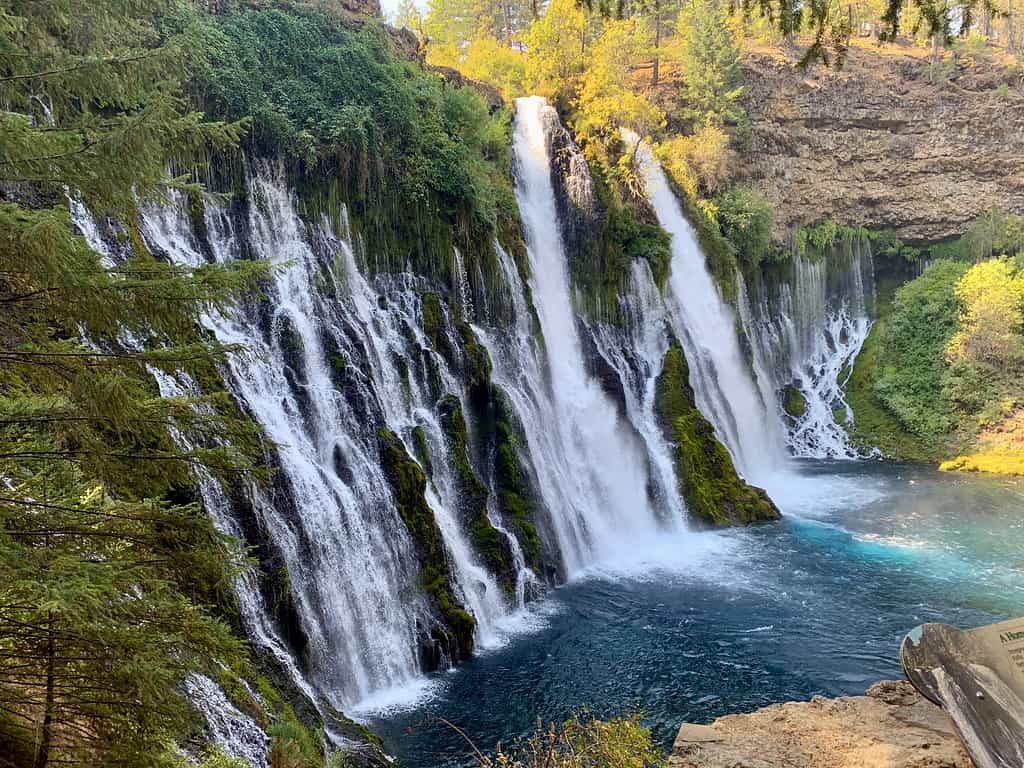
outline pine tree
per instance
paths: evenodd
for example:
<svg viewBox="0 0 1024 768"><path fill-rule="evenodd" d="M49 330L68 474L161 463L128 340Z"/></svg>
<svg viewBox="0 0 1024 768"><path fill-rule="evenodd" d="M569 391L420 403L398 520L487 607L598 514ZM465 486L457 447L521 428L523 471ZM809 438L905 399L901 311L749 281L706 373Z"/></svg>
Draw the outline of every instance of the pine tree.
<svg viewBox="0 0 1024 768"><path fill-rule="evenodd" d="M743 114L739 99L742 92L742 73L740 67L740 50L730 25L726 6L718 0L694 0L684 10L679 20L682 45L680 58L686 82L686 95L691 114L698 122L717 124L736 121Z"/></svg>
<svg viewBox="0 0 1024 768"><path fill-rule="evenodd" d="M225 305L263 272L258 266L180 268L156 259L145 249L136 224L138 199L160 195L174 185L198 196L199 187L167 176L167 165L204 157L236 142L244 126L210 123L187 108L180 91L189 61L182 36L167 36L158 23L182 12L172 0L7 0L0 9L0 136L0 513L0 765L43 767L57 763L100 765L160 765L176 760L168 747L190 719L188 706L175 689L184 674L217 661L242 663L245 651L208 604L228 594L229 575L242 561L191 499L197 469L225 475L247 471L256 435L220 392L197 398L160 398L150 372L188 370L214 381L214 363L227 353L197 331L200 312ZM134 255L114 265L105 264L71 225L68 196L121 223ZM192 449L175 442L175 429L191 435Z"/></svg>

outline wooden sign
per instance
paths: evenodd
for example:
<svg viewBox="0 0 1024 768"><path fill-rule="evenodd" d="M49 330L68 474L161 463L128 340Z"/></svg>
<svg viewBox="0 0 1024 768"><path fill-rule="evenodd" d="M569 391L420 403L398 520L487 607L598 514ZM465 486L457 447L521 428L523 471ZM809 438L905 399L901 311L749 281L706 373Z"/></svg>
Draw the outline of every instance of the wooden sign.
<svg viewBox="0 0 1024 768"><path fill-rule="evenodd" d="M901 664L909 680L922 695L945 709L964 744L978 768L1024 768L1024 617L965 631L945 624L924 624L911 631L903 640L900 651Z"/></svg>

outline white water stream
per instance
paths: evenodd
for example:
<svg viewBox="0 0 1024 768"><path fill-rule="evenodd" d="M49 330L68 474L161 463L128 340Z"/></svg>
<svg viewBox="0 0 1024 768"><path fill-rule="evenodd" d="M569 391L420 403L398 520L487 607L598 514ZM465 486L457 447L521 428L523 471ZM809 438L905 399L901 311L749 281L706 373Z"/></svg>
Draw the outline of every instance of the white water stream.
<svg viewBox="0 0 1024 768"><path fill-rule="evenodd" d="M543 498L551 514L565 565L570 575L597 560L613 556L633 540L655 533L659 524L647 490L647 459L642 446L620 417L613 403L586 370L576 318L573 312L565 251L556 213L548 150L548 129L557 116L542 98L534 97L518 99L513 143L517 170L515 182L531 272L530 288L544 343L543 351L534 346L525 306L518 306L514 342L526 347L516 351L497 349L491 341L496 380L511 394L538 471ZM521 294L518 276L505 255L503 268L513 295Z"/></svg>
<svg viewBox="0 0 1024 768"><path fill-rule="evenodd" d="M429 620L418 582L418 563L378 456L378 428L383 424L406 441L415 425L423 427L431 448L434 480L426 495L445 543L459 601L475 615L480 644L494 641L494 622L511 610L492 576L477 563L453 508L455 487L430 393L426 392L427 367L410 365L428 355L446 391L460 392L458 383L423 338L417 292L400 278L376 292L360 274L349 242L331 231L325 221L312 239L298 216L291 196L275 173L265 169L250 178L251 209L245 232L238 232L226 211L211 206L207 213L210 241L217 261L240 258L243 236L253 256L286 264L273 274L265 304L239 307L228 315L211 316L205 321L222 343L243 345L248 352L229 358L229 386L254 415L275 447L282 478L272 491L255 493L261 521L287 565L287 580L308 644L304 664L317 688L336 706L357 709L414 697L422 684L417 649ZM181 207L167 206L145 214L143 232L152 247L178 262L196 264L202 261ZM345 391L340 390L334 368L345 369Z"/></svg>

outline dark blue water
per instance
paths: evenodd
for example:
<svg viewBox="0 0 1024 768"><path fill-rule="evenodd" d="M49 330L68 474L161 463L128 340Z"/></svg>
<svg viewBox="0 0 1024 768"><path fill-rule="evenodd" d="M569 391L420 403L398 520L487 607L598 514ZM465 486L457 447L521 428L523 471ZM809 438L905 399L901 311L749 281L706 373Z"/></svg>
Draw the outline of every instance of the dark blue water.
<svg viewBox="0 0 1024 768"><path fill-rule="evenodd" d="M795 474L777 480L770 489L786 516L783 523L744 530L666 537L557 590L511 627L516 630L501 647L485 651L455 671L436 675L433 695L416 707L370 721L402 766L413 768L472 765L461 737L431 718L441 716L462 728L482 749L520 737L540 719L560 721L583 707L603 717L641 710L659 742L668 747L681 721L705 722L727 713L747 711L778 701L860 692L877 679L900 676L896 650L905 631L922 622L936 620L969 627L1024 613L1024 485L1011 481L866 462L851 464L803 464Z"/></svg>

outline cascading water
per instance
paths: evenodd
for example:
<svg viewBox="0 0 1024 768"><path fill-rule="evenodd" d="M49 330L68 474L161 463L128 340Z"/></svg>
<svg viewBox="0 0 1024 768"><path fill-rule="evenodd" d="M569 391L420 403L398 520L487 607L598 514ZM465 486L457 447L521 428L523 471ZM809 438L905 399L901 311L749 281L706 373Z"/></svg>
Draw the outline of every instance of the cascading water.
<svg viewBox="0 0 1024 768"><path fill-rule="evenodd" d="M427 382L437 376L446 392L460 393L460 385L425 339L416 290L402 275L376 292L358 271L350 243L332 233L325 221L310 238L283 183L271 172L251 176L249 219L239 232L225 209L207 208L208 241L218 262L241 257L243 238L256 258L290 262L274 272L265 303L238 308L229 316L210 316L205 321L222 343L243 345L248 353L230 356L228 384L275 443L283 494L255 491L257 513L285 562L289 586L307 643L305 664L316 686L336 706L351 709L366 701L387 702L391 691L415 682L421 669L416 649L430 617L417 581L418 562L378 457L378 429L384 425L407 442L414 426L423 427L431 450L434 482L426 494L447 549L458 599L475 615L479 641L486 644L493 634L495 621L510 610L493 576L477 563L453 510L455 486ZM203 259L180 204L146 211L142 231L152 248L179 262L198 264Z"/></svg>
<svg viewBox="0 0 1024 768"><path fill-rule="evenodd" d="M814 261L794 253L790 278L779 283L771 293L769 287L762 287L758 301L752 302L741 279L740 309L744 330L751 343L756 364L767 383L766 390L777 404L785 387L795 387L802 399L802 409L789 414L788 444L794 455L819 458L856 458L859 454L849 440L845 427L854 417L842 393L856 357L870 330L874 287L872 254L867 238L851 238Z"/></svg>
<svg viewBox="0 0 1024 768"><path fill-rule="evenodd" d="M415 600L406 608L394 598L414 584L412 549L377 461L373 441L346 400L338 395L331 381L317 322L329 323L333 311L319 302L311 278L317 273L315 258L300 234L287 194L267 179L254 179L250 191L254 201L249 223L252 244L259 257L294 262L276 272L268 293L268 323L255 310L208 318L221 342L244 345L249 354L233 356L229 361L231 385L277 447L278 457L298 514L293 515L267 497L260 510L274 543L284 554L289 584L309 641L310 666L320 686L348 705L378 688L400 684L415 674ZM149 243L173 260L196 264L204 257L191 246L190 230L181 209L165 207L159 216L147 212L142 229ZM219 261L239 257L238 240L226 215L211 215L211 244ZM343 462L361 469L347 484L336 467Z"/></svg>
<svg viewBox="0 0 1024 768"><path fill-rule="evenodd" d="M718 436L729 449L739 471L746 479L761 482L783 464L785 452L782 425L775 409L766 405L740 348L736 317L723 299L709 271L692 227L685 217L659 165L648 147L640 141L637 156L648 198L662 227L672 235L672 260L666 299L669 321L685 351L698 407L714 426ZM630 141L637 142L637 136L627 136Z"/></svg>
<svg viewBox="0 0 1024 768"><path fill-rule="evenodd" d="M244 628L259 650L274 659L309 700L354 712L379 709L407 698L423 681L421 653L437 616L422 588L419 558L381 458L381 432L394 435L429 477L424 495L445 547L451 597L473 615L479 648L500 643L510 618L534 592L538 578L527 565L512 520L503 520L494 476L481 478L490 489L485 516L504 539L515 573L492 574L472 545L462 508L466 465L458 463L438 405L442 399L468 413L479 399L464 379L466 322L491 355L493 382L503 393L523 439L516 444L552 539L544 542L572 577L602 560L631 556L654 537L683 529L687 511L677 489L676 461L655 414L655 383L673 337L685 347L697 401L747 479L760 482L783 464L785 429L775 406L780 388L795 380L807 399L807 412L790 431L790 445L802 455L850 455L835 416L842 402L841 381L869 328L864 287L871 253L857 255L838 303L824 264L795 259L793 281L750 303L741 278L738 307L754 356L748 362L738 339L736 316L719 293L688 222L647 146L637 148L648 196L662 226L673 235L670 280L662 293L644 260L635 261L619 305L626 322L616 326L576 318L556 200L550 137L558 116L541 98L518 99L514 138L515 190L523 222L529 274L495 241L496 290L486 294L481 264L454 249L448 269L450 302L440 301L428 332L424 297L438 287L416 274L365 275L344 216L304 222L279 174L265 167L248 177L247 205L232 210L208 204L203 228L194 228L183 198L143 210L142 235L152 250L185 265L253 258L281 263L266 282L265 297L203 319L220 342L247 350L230 356L224 370L227 386L268 437L268 457L278 470L273 487L247 489L256 520L278 560L303 643L296 646L293 627L278 624L254 570L240 574L235 584ZM183 685L206 715L212 737L240 756L265 764L267 743L211 679L193 675ZM251 531L218 481L201 476L198 489L217 528L242 540ZM196 393L192 381L153 370L163 396ZM100 231L83 206L71 201L81 229L108 260ZM581 161L565 181L570 189L587 170ZM595 352L603 361L595 377Z"/></svg>
<svg viewBox="0 0 1024 768"><path fill-rule="evenodd" d="M428 371L402 373L396 364L400 360L410 360L410 348L423 351L432 349L422 326L421 298L414 285L416 278L406 275L381 279L383 290L379 293L373 290L358 269L353 251L348 243L340 240L334 244L342 258L351 305L363 335L364 348L372 350L373 360L370 370L383 403L387 422L390 428L407 439L417 427L422 429L430 450L433 484L428 484L427 497L449 552L462 604L470 610L477 622L478 639L484 647L497 640L496 623L511 611L493 575L477 561L454 511L459 505L459 488L445 435L434 410L434 400L426 383ZM441 391L461 394L462 387L442 356L430 350L432 369L441 382ZM471 291L456 250L454 261L458 275L463 312L472 312ZM385 297L387 309L381 309L380 296ZM454 349L459 343L453 338L448 341ZM462 400L461 407L466 412L466 403Z"/></svg>
<svg viewBox="0 0 1024 768"><path fill-rule="evenodd" d="M203 675L190 673L183 682L183 687L190 700L204 716L210 740L221 747L230 757L242 759L254 768L269 765L269 740L263 730L252 718L235 707L217 683ZM256 695L251 690L249 695Z"/></svg>
<svg viewBox="0 0 1024 768"><path fill-rule="evenodd" d="M670 341L668 332L669 320L664 300L656 285L648 263L644 260L635 260L631 268L629 289L619 298L625 321L622 327L599 323L590 329L595 344L602 357L616 372L622 385L627 417L643 439L651 469L651 481L662 517L672 526L686 519L686 510L678 490L678 482L672 450L666 440L655 412L656 383Z"/></svg>
<svg viewBox="0 0 1024 768"><path fill-rule="evenodd" d="M648 470L646 456L635 435L621 423L615 406L586 370L579 332L573 312L563 242L557 219L548 146L548 129L558 117L541 97L518 98L513 143L516 169L515 188L523 223L531 274L530 288L544 344L536 342L521 280L508 255L499 250L499 261L513 304L514 321L506 334L493 329L480 329L480 337L488 348L494 364L494 379L508 394L523 428L543 500L548 510L567 572L571 575L597 560L622 551L634 537L649 535L658 530L658 520L647 490Z"/></svg>

